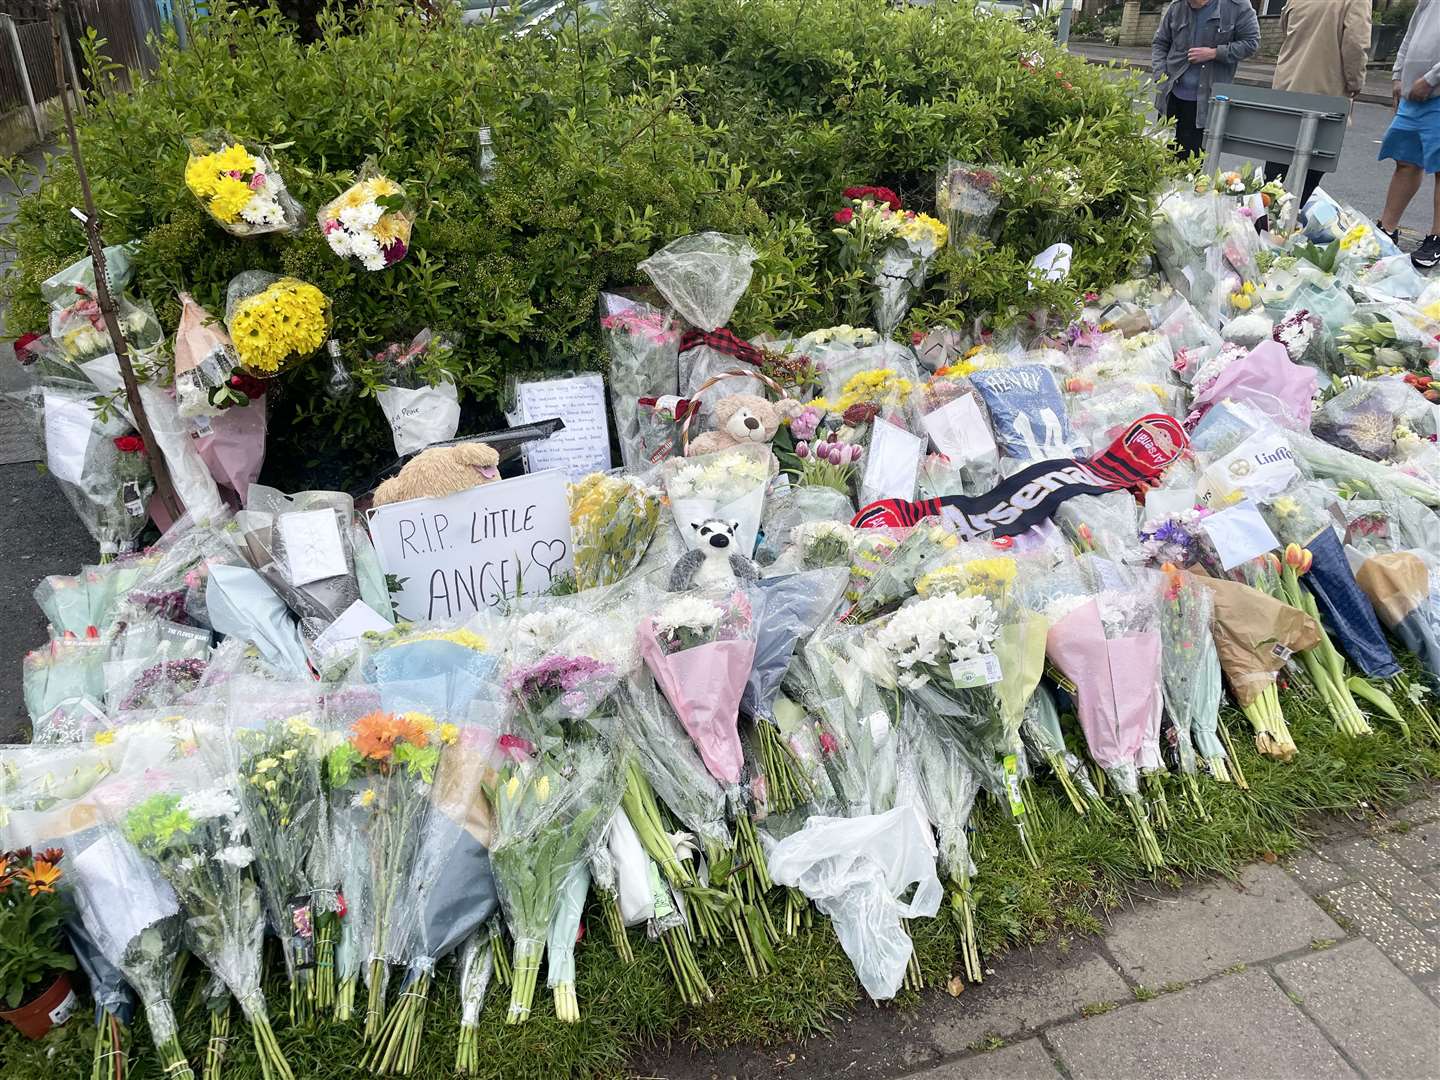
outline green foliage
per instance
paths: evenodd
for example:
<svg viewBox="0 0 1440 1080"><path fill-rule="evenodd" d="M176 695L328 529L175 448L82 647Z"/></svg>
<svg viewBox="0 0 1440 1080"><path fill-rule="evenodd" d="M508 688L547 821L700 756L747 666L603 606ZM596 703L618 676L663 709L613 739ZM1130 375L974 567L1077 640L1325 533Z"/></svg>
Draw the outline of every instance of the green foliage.
<svg viewBox="0 0 1440 1080"><path fill-rule="evenodd" d="M131 93L118 90L94 36L86 44L96 85L79 133L109 241L141 240L137 289L174 328L181 287L218 315L229 278L246 269L286 271L329 294L344 361L353 370L376 348L429 326L459 342L452 367L474 424L494 422L507 376L522 371L604 368L595 315L600 290L642 283L636 262L685 232L714 228L747 235L761 255L733 323L738 332L802 331L836 322L844 271L834 265L829 217L846 185L873 182L895 187L914 210L932 209L936 172L952 157L1016 167L995 247L937 274L917 319L963 320L997 310L1003 319L1075 297L1071 288L1026 291L1028 258L1055 239L1075 244L1074 285L1109 282L1148 246L1148 196L1174 165L1133 108L1133 90L1004 20L977 20L962 3L903 8L844 0L665 0L599 22L577 8L558 33L505 37L496 25L467 27L384 4L320 17L318 39L303 44L278 13L219 5L193 29L191 49L163 42L156 72ZM183 184L187 137L209 129L273 147L290 190L310 211L345 188L367 156L404 187L419 211L408 258L392 269L374 274L334 257L312 223L296 235L232 239L210 222ZM293 486L319 486L367 475L390 442L381 412L363 391L327 396L330 368L323 356L277 381L271 397L271 476ZM83 235L68 211L81 200L72 163L57 156L3 238L17 258L0 291L14 334L45 324L37 282L83 252ZM490 126L497 160L493 183L476 170L477 131Z"/></svg>
<svg viewBox="0 0 1440 1080"><path fill-rule="evenodd" d="M44 990L59 971L75 969L75 959L65 947L61 932L63 909L61 897L54 890L54 881L43 876L48 868L53 873L53 863L45 862L37 868L38 857L31 853L0 852L0 1006L12 1011Z"/></svg>

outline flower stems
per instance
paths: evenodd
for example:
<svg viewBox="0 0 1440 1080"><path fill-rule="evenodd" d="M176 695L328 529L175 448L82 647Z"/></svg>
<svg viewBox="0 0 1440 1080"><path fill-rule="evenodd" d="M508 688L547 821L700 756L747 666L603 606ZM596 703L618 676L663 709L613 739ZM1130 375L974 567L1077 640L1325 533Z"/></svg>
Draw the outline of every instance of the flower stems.
<svg viewBox="0 0 1440 1080"><path fill-rule="evenodd" d="M1257 752L1270 759L1287 763L1293 760L1298 752L1281 710L1277 688L1272 680L1250 704L1242 704L1241 708L1253 728Z"/></svg>
<svg viewBox="0 0 1440 1080"><path fill-rule="evenodd" d="M634 954L619 906L619 898L617 893L611 893L602 898L601 905L611 942L621 962L628 965L634 963Z"/></svg>
<svg viewBox="0 0 1440 1080"><path fill-rule="evenodd" d="M399 998L388 1014L375 1044L366 1055L362 1067L380 1074L410 1074L417 1064L421 1037L423 1033L430 982L430 974L419 974L400 994Z"/></svg>
<svg viewBox="0 0 1440 1080"><path fill-rule="evenodd" d="M913 935L910 929L910 921L902 918L902 924L907 934L912 938L904 982L904 986L908 989L919 991L924 989L923 973L919 965L918 955L913 945Z"/></svg>
<svg viewBox="0 0 1440 1080"><path fill-rule="evenodd" d="M274 1034L273 1029L262 1005L248 1016L255 1048L264 1080L294 1080L294 1076Z"/></svg>
<svg viewBox="0 0 1440 1080"><path fill-rule="evenodd" d="M315 1004L311 974L308 970L297 968L289 983L289 1014L292 1027L307 1027L313 1024L315 1017Z"/></svg>
<svg viewBox="0 0 1440 1080"><path fill-rule="evenodd" d="M512 969L513 973L511 999L505 1022L508 1026L523 1023L530 1016L540 963L546 943L539 939L522 938L515 940Z"/></svg>
<svg viewBox="0 0 1440 1080"><path fill-rule="evenodd" d="M713 999L713 992L700 969L694 955L684 929L678 926L660 933L659 940L676 986L684 1003L693 1006L701 1005Z"/></svg>
<svg viewBox="0 0 1440 1080"><path fill-rule="evenodd" d="M1249 790L1248 782L1241 769L1238 758L1227 727L1222 720L1217 726L1217 730L1225 748L1228 759L1228 775L1240 790Z"/></svg>
<svg viewBox="0 0 1440 1080"><path fill-rule="evenodd" d="M973 897L968 873L962 873L958 879L952 878L950 900L951 916L960 932L961 938L961 951L966 977L972 983L983 982L983 969L980 963L975 928Z"/></svg>
<svg viewBox="0 0 1440 1080"><path fill-rule="evenodd" d="M1169 828L1172 822L1171 815L1163 784L1163 771L1156 770L1144 774L1144 780L1148 796L1147 809L1154 826L1163 830Z"/></svg>
<svg viewBox="0 0 1440 1080"><path fill-rule="evenodd" d="M230 998L226 994L222 1007L210 1009L210 1032L206 1047L205 1062L202 1073L202 1080L219 1080L222 1074L224 1058L228 1048L230 1023Z"/></svg>
<svg viewBox="0 0 1440 1080"><path fill-rule="evenodd" d="M128 1063L124 1040L124 1029L117 1018L109 1012L101 1010L101 1015L96 1028L91 1080L124 1080Z"/></svg>
<svg viewBox="0 0 1440 1080"><path fill-rule="evenodd" d="M800 766L792 750L774 722L758 716L755 721L758 749L765 781L765 801L768 809L778 813L785 813L811 800L814 794L813 785Z"/></svg>
<svg viewBox="0 0 1440 1080"><path fill-rule="evenodd" d="M388 986L388 968L384 960L377 957L370 960L369 965L367 1009L364 1036L367 1043L377 1038L385 1018L385 999Z"/></svg>
<svg viewBox="0 0 1440 1080"><path fill-rule="evenodd" d="M336 993L335 962L336 933L338 918L334 912L324 912L317 917L315 935L315 966L311 982L315 1010L333 1009Z"/></svg>
<svg viewBox="0 0 1440 1080"><path fill-rule="evenodd" d="M1082 816L1086 814L1087 805L1070 776L1069 770L1062 755L1058 753L1052 752L1046 755L1052 772L1077 814Z"/></svg>
<svg viewBox="0 0 1440 1080"><path fill-rule="evenodd" d="M504 944L504 936L498 916L491 924L491 950L494 961L494 978L497 985L501 987L508 987L512 985L513 977L510 961L510 955Z"/></svg>
<svg viewBox="0 0 1440 1080"><path fill-rule="evenodd" d="M1147 868L1156 871L1163 863L1163 856L1155 834L1149 822L1144 804L1138 794L1122 794L1122 799L1130 815L1135 831L1140 854Z"/></svg>
<svg viewBox="0 0 1440 1080"><path fill-rule="evenodd" d="M358 976L353 974L344 979L340 984L337 991L334 1007L334 1018L337 1022L348 1023L353 1017L355 995Z"/></svg>

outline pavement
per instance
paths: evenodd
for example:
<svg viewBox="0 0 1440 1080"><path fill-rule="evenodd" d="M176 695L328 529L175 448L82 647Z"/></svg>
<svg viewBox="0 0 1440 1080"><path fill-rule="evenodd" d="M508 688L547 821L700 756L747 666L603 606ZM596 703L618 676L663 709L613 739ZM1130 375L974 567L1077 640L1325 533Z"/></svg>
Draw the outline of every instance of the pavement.
<svg viewBox="0 0 1440 1080"><path fill-rule="evenodd" d="M1059 938L1035 949L986 958L986 979L954 995L930 991L912 1011L864 1005L825 1039L767 1048L741 1047L717 1054L657 1050L631 1062L631 1075L679 1080L710 1078L813 1080L1139 1080L1158 1077L1170 1080L1433 1080L1440 1075L1440 787L1431 787L1392 818L1324 817L1312 847L1285 862L1252 864L1236 879L1148 895L1112 915L1102 936Z"/></svg>

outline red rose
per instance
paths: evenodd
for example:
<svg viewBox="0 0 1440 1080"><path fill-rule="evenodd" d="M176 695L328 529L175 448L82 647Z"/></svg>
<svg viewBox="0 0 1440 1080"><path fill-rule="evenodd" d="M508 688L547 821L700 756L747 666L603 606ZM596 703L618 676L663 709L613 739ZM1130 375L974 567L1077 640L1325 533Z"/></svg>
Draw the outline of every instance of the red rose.
<svg viewBox="0 0 1440 1080"><path fill-rule="evenodd" d="M32 332L19 337L14 344L14 352L17 362L23 365L27 365L36 359L28 353L28 348L43 336L38 332Z"/></svg>
<svg viewBox="0 0 1440 1080"><path fill-rule="evenodd" d="M114 444L119 451L126 453L131 453L140 452L144 447L143 440L137 435L126 435L114 438Z"/></svg>
<svg viewBox="0 0 1440 1080"><path fill-rule="evenodd" d="M882 202L888 204L892 210L898 211L902 209L902 203L898 195L888 188L882 187L877 187L873 189L873 198L878 202Z"/></svg>
<svg viewBox="0 0 1440 1080"><path fill-rule="evenodd" d="M843 194L845 198L857 201L868 199L875 203L888 205L891 210L898 211L902 209L902 203L899 197L890 189L883 187L866 185L848 188L844 190Z"/></svg>
<svg viewBox="0 0 1440 1080"><path fill-rule="evenodd" d="M847 225L852 221L854 214L853 210L849 208L842 208L834 213L834 220L841 225Z"/></svg>
<svg viewBox="0 0 1440 1080"><path fill-rule="evenodd" d="M873 420L879 410L876 405L869 403L858 403L845 410L842 416L844 422L853 427L857 427Z"/></svg>

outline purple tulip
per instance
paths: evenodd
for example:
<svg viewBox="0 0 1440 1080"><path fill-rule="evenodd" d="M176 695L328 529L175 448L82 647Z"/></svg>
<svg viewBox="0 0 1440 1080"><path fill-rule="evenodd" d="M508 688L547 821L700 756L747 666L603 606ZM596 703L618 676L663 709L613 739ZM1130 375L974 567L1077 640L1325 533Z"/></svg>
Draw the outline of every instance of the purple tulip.
<svg viewBox="0 0 1440 1080"><path fill-rule="evenodd" d="M862 457L864 448L858 444L853 447L853 452L852 459L854 463L859 463Z"/></svg>
<svg viewBox="0 0 1440 1080"><path fill-rule="evenodd" d="M801 441L795 445L795 453L798 458L803 460L809 457L810 453L810 448L807 442Z"/></svg>
<svg viewBox="0 0 1440 1080"><path fill-rule="evenodd" d="M826 443L826 453L828 462L833 465L837 465L841 464L840 451L839 445L833 442Z"/></svg>

